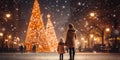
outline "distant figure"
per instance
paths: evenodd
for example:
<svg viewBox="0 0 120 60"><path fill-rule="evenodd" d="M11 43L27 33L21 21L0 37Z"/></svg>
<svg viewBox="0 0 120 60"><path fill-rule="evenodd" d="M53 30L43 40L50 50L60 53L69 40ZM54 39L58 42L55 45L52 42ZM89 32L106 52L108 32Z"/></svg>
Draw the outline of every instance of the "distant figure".
<svg viewBox="0 0 120 60"><path fill-rule="evenodd" d="M58 42L58 46L57 50L60 55L59 58L60 56L60 60L63 60L63 54L65 53L63 40L61 38L59 44Z"/></svg>
<svg viewBox="0 0 120 60"><path fill-rule="evenodd" d="M32 50L34 52L36 52L36 45L33 45Z"/></svg>
<svg viewBox="0 0 120 60"><path fill-rule="evenodd" d="M19 47L21 53L22 51L23 53L24 47L22 45Z"/></svg>
<svg viewBox="0 0 120 60"><path fill-rule="evenodd" d="M24 45L24 52L26 52L26 45Z"/></svg>
<svg viewBox="0 0 120 60"><path fill-rule="evenodd" d="M81 52L81 44L78 48L79 52Z"/></svg>
<svg viewBox="0 0 120 60"><path fill-rule="evenodd" d="M69 50L70 60L74 60L75 52L75 46L76 34L75 29L73 24L69 24L69 28L67 32L66 40L65 44L68 48Z"/></svg>

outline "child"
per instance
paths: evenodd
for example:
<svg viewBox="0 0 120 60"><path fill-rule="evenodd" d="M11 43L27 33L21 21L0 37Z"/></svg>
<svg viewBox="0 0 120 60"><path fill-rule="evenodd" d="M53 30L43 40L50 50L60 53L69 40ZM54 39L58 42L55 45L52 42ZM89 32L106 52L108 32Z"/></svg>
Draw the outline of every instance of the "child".
<svg viewBox="0 0 120 60"><path fill-rule="evenodd" d="M59 44L58 42L58 46L57 50L60 55L60 60L63 60L63 54L65 53L63 40L61 38Z"/></svg>

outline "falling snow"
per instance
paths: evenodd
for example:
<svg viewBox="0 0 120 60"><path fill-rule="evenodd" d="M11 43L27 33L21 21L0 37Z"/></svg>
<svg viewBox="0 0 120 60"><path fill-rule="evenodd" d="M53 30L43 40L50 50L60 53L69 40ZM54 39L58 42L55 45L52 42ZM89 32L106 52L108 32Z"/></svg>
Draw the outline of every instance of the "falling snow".
<svg viewBox="0 0 120 60"><path fill-rule="evenodd" d="M118 0L106 0L102 1L98 0L43 0L39 0L39 4L41 11L41 12L43 15L42 17L45 22L47 22L46 16L47 14L51 14L52 17L51 17L53 24L56 27L55 30L58 37L64 36L58 32L62 30L61 28L61 27L65 28L63 30L65 30L67 24L72 23L74 24L78 31L87 31L85 30L93 27L89 26L90 25L93 23L98 23L95 25L99 26L104 25L108 26L112 28L114 28L113 18L117 18L118 21L119 20L120 12L120 1ZM30 18L33 4L34 0L15 0L17 1L11 0L1 0L0 3L0 28L4 28L3 27L5 28L0 30L5 31L11 31L15 32L17 30L19 32L21 32L17 35L23 36L21 37L25 36L26 32L23 31L26 31L27 29L28 23ZM94 11L97 15L96 19L92 19L89 17L89 13ZM11 18L6 18L5 15L7 13L11 13ZM25 33L21 34L20 33L24 32ZM80 32L81 34L83 33L81 32ZM25 40L24 37L23 40ZM90 21L92 20L93 22Z"/></svg>

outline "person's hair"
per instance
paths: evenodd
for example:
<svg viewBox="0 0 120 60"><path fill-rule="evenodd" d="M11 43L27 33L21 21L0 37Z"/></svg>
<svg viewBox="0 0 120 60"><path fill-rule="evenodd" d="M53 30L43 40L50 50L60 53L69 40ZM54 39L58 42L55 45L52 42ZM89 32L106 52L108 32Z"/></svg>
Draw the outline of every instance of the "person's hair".
<svg viewBox="0 0 120 60"><path fill-rule="evenodd" d="M63 39L61 37L60 42L63 42Z"/></svg>
<svg viewBox="0 0 120 60"><path fill-rule="evenodd" d="M69 28L74 28L74 25L70 23L69 26Z"/></svg>
<svg viewBox="0 0 120 60"><path fill-rule="evenodd" d="M59 42L59 46L60 45L63 43L63 39L61 38Z"/></svg>

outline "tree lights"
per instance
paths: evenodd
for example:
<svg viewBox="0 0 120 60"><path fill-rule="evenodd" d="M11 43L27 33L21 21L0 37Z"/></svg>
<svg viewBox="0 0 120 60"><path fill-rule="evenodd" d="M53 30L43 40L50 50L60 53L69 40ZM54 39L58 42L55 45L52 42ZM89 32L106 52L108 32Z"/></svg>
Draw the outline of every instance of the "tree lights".
<svg viewBox="0 0 120 60"><path fill-rule="evenodd" d="M33 7L32 13L28 27L26 38L25 42L26 46L26 50L29 51L31 51L33 46L36 46L36 52L49 52L50 50L50 48L48 44L50 42L47 41L47 37L46 36L43 22L41 17L41 13L39 7L38 1L36 0L35 1Z"/></svg>

